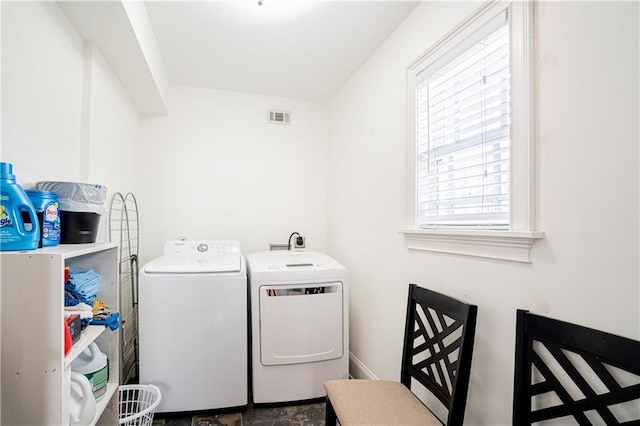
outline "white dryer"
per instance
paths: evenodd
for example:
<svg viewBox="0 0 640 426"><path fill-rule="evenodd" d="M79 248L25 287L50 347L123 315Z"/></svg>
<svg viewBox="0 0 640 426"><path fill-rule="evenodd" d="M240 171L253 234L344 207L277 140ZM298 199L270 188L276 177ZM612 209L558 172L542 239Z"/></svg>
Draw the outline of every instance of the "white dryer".
<svg viewBox="0 0 640 426"><path fill-rule="evenodd" d="M248 402L248 372L247 279L244 259L241 254L240 243L236 241L179 240L166 242L163 256L149 262L141 269L139 285L139 323L140 383L158 385L162 394L162 400L156 411L161 412L194 411L246 406Z"/></svg>
<svg viewBox="0 0 640 426"><path fill-rule="evenodd" d="M348 339L348 278L346 268L324 253L299 251L269 251L247 255L247 267L250 284L252 345L252 395L254 404L287 402L321 398L325 396L323 381L348 377L349 352Z"/></svg>

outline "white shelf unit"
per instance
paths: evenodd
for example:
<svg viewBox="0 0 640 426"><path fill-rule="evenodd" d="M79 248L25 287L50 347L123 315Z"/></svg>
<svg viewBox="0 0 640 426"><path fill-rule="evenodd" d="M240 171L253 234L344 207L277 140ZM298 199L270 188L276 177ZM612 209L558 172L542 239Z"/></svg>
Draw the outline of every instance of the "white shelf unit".
<svg viewBox="0 0 640 426"><path fill-rule="evenodd" d="M67 356L64 355L64 269L66 265L73 269L93 269L100 277L100 288L97 299L104 301L110 309L119 310L118 261L118 247L116 243L62 245L24 252L0 252L0 334L1 338L0 355L0 424L15 425L68 425L70 364L80 353L94 341L107 356L109 361L109 376L106 394L97 401L97 412L92 424L118 425L118 387L120 365L119 330L112 331L102 326L89 326Z"/></svg>

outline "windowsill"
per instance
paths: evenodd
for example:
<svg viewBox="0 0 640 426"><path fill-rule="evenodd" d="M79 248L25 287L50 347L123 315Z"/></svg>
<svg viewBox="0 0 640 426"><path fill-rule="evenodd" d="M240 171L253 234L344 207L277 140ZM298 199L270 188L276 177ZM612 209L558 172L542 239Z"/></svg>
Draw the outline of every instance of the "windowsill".
<svg viewBox="0 0 640 426"><path fill-rule="evenodd" d="M404 234L405 245L408 249L464 255L526 263L531 263L530 250L536 240L544 238L544 231L513 231L479 230L425 229L402 229L398 231Z"/></svg>

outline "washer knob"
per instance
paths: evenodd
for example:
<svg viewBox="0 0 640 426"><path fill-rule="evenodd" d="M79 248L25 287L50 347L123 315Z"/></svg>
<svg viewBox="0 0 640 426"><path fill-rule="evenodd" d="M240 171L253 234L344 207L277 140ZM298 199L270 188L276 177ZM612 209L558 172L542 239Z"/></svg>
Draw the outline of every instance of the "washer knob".
<svg viewBox="0 0 640 426"><path fill-rule="evenodd" d="M206 252L208 249L208 245L204 243L202 243L198 245L197 250L200 252Z"/></svg>

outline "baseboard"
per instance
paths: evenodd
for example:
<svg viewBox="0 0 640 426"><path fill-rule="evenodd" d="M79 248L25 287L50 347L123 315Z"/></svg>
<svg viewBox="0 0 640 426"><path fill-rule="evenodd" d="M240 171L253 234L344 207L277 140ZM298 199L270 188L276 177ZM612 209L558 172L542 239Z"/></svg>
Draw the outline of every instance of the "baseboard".
<svg viewBox="0 0 640 426"><path fill-rule="evenodd" d="M360 379L379 380L358 358L350 352L349 355L349 372L350 378L355 379Z"/></svg>

